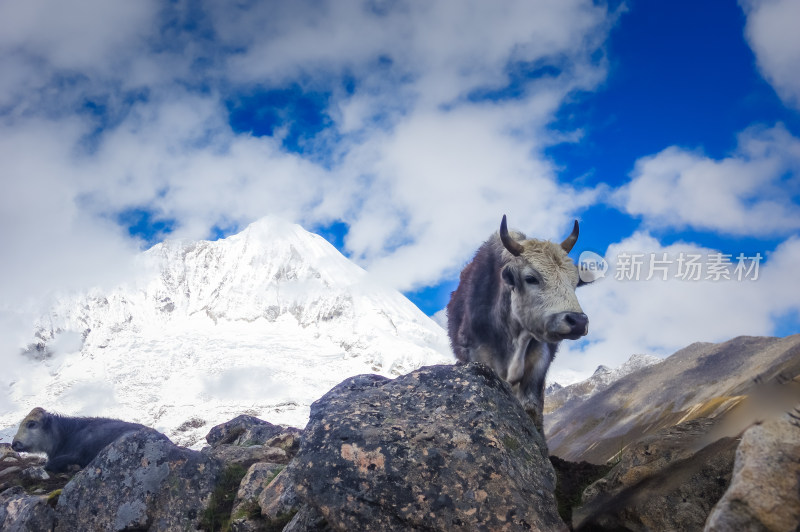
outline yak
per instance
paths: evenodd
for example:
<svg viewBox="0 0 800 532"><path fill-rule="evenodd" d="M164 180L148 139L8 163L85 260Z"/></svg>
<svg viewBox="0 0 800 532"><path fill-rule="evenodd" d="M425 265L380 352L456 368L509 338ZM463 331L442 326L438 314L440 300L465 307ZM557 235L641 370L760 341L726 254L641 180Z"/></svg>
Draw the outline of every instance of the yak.
<svg viewBox="0 0 800 532"><path fill-rule="evenodd" d="M50 413L37 406L23 420L12 442L12 449L19 452L42 452L47 454L48 460L43 468L53 472L63 472L76 465L82 468L89 464L101 450L124 434L148 428L143 425L114 419L93 417L70 417Z"/></svg>
<svg viewBox="0 0 800 532"><path fill-rule="evenodd" d="M588 333L588 317L583 312L575 294L576 287L582 284L577 268L568 255L578 238L579 226L576 219L572 232L561 244L528 238L522 233L508 231L505 214L498 233L491 236L478 250L474 258L461 272L460 281L447 306L448 330L452 348L459 362L482 362L511 384L515 394L538 428L542 430L545 377L561 340L580 338Z"/></svg>

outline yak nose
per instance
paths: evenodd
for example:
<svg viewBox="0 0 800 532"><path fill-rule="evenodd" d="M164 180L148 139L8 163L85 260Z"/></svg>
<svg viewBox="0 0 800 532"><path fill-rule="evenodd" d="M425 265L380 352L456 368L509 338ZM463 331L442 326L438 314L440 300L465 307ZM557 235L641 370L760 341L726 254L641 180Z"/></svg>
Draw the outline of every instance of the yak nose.
<svg viewBox="0 0 800 532"><path fill-rule="evenodd" d="M578 339L588 333L588 317L586 314L577 312L562 312L554 316L550 323L549 332L567 339Z"/></svg>
<svg viewBox="0 0 800 532"><path fill-rule="evenodd" d="M15 451L20 452L24 451L24 446L21 442L14 440L12 443L12 449Z"/></svg>
<svg viewBox="0 0 800 532"><path fill-rule="evenodd" d="M588 316L583 313L566 313L564 320L570 327L570 333L572 334L585 335L588 331Z"/></svg>

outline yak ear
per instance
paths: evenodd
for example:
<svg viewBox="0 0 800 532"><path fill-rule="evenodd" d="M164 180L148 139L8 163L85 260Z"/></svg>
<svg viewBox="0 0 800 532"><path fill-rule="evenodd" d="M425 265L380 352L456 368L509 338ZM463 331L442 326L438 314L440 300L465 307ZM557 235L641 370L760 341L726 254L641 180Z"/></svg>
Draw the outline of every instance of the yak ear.
<svg viewBox="0 0 800 532"><path fill-rule="evenodd" d="M505 283L513 288L515 285L515 272L513 266L507 264L502 270L502 277Z"/></svg>

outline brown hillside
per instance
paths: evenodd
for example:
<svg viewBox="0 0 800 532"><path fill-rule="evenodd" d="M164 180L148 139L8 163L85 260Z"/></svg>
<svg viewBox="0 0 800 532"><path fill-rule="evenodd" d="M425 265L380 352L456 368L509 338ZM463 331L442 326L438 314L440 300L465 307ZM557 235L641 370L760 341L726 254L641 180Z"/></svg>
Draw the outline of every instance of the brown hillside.
<svg viewBox="0 0 800 532"><path fill-rule="evenodd" d="M627 445L642 437L684 421L704 417L733 419L719 430L739 431L759 417L758 408L781 409L800 401L800 385L793 385L791 381L800 381L800 334L783 338L742 336L720 344L699 343L693 344L673 354L662 363L644 368L620 379L607 388L595 394L587 401L571 401L545 417L545 430L551 454L572 461L585 461L601 464L612 458ZM755 397L771 383L790 384L779 388L783 391L780 397L771 394Z"/></svg>

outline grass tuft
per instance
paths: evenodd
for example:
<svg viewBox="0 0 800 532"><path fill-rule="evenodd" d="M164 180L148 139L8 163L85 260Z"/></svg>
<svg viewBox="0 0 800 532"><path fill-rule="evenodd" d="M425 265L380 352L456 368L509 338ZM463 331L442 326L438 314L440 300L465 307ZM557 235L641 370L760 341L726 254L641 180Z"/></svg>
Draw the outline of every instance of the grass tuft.
<svg viewBox="0 0 800 532"><path fill-rule="evenodd" d="M231 514L235 498L240 484L247 471L240 464L231 464L224 470L218 483L210 497L208 505L201 516L200 528L210 532L230 532Z"/></svg>

